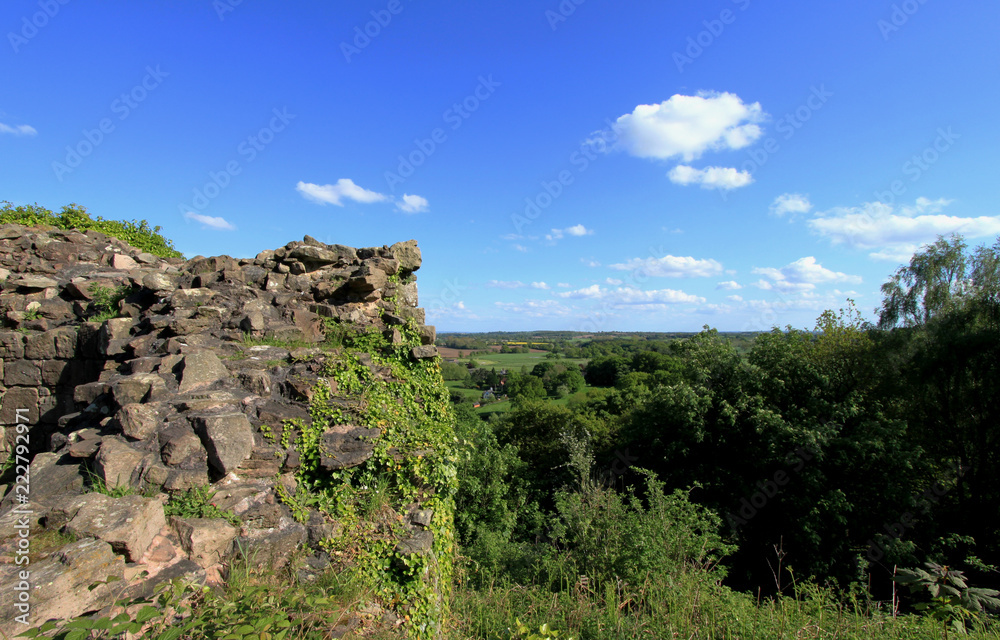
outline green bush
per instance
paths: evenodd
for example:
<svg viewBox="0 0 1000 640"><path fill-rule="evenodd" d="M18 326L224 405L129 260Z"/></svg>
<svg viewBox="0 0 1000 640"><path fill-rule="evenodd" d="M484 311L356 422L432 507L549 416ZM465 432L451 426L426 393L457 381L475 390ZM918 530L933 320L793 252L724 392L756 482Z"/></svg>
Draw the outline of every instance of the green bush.
<svg viewBox="0 0 1000 640"><path fill-rule="evenodd" d="M61 212L57 214L36 204L16 206L7 201L1 201L0 206L0 224L19 224L29 226L50 226L65 230L74 229L82 231L95 230L123 241L140 250L165 258L183 257L181 253L175 249L172 242L160 235L161 226L151 227L146 220L119 221L106 220L99 216L95 219L90 217L85 208L74 203L63 207Z"/></svg>

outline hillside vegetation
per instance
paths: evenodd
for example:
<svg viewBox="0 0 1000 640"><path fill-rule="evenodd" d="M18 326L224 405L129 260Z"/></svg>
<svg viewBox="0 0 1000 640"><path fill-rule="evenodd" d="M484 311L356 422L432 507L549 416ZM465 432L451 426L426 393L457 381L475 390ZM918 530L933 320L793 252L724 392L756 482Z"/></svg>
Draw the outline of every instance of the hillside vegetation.
<svg viewBox="0 0 1000 640"><path fill-rule="evenodd" d="M151 228L146 220L119 221L106 220L99 216L95 219L90 217L85 207L75 204L65 205L58 215L36 204L16 206L4 200L0 205L0 224L10 223L31 226L49 226L64 230L75 229L81 231L94 230L119 239L139 249L160 257L169 258L179 258L183 255L175 249L172 242L159 234L161 227L157 226Z"/></svg>

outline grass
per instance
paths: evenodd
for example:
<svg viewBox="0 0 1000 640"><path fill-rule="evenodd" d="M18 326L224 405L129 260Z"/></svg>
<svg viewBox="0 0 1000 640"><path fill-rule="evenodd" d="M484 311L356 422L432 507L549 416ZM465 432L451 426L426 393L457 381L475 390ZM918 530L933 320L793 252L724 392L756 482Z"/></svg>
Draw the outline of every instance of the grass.
<svg viewBox="0 0 1000 640"><path fill-rule="evenodd" d="M128 484L120 485L113 488L108 487L103 478L93 472L84 466L84 470L86 477L86 483L90 491L94 493L99 493L112 498L119 498L131 495L139 495L140 492Z"/></svg>
<svg viewBox="0 0 1000 640"><path fill-rule="evenodd" d="M445 384L449 391L454 391L471 400L478 402L481 398L483 392L477 389L473 389L460 386L462 384L458 381L446 381Z"/></svg>
<svg viewBox="0 0 1000 640"><path fill-rule="evenodd" d="M258 346L267 346L283 348L288 350L292 350L300 348L312 348L324 346L322 344L303 340L284 340L273 337L252 337L249 333L244 333L241 343L243 347L248 348Z"/></svg>
<svg viewBox="0 0 1000 640"><path fill-rule="evenodd" d="M456 589L453 606L454 620L449 639L491 639L503 636L502 631L514 627L516 618L535 630L544 623L560 632L560 637L600 640L691 638L737 640L805 639L834 638L845 640L896 639L900 640L944 638L942 625L930 619L911 615L892 616L875 603L856 602L844 604L819 587L803 587L793 596L759 602L751 595L734 592L705 578L699 569L681 575L652 577L639 586L622 583L594 585L583 577L575 577L558 592L541 586L494 583L478 591L464 586ZM995 628L972 630L965 638L1000 640L1000 631Z"/></svg>

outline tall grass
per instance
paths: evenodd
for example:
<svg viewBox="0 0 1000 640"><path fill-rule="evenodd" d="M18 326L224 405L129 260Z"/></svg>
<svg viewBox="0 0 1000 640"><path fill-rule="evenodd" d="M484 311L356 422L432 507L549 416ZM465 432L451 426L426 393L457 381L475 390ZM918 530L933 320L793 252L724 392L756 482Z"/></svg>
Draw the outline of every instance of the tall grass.
<svg viewBox="0 0 1000 640"><path fill-rule="evenodd" d="M544 623L564 634L582 640L600 640L692 638L733 640L812 639L870 640L875 639L929 639L946 637L940 622L912 615L895 616L865 603L841 603L831 593L814 586L800 587L794 595L758 602L753 596L733 591L711 580L698 568L675 575L650 576L640 584L632 585L614 580L595 585L580 577L555 591L536 585L516 585L500 579L479 589L457 588L453 605L454 621L448 638L493 640L506 637L504 633L518 619L534 629ZM1000 639L997 628L978 627L966 636L971 639Z"/></svg>

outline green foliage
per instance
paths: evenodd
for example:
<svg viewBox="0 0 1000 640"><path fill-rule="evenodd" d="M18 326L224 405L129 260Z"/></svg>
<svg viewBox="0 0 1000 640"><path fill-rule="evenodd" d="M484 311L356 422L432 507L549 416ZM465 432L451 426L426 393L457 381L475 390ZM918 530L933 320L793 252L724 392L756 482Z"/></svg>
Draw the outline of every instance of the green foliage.
<svg viewBox="0 0 1000 640"><path fill-rule="evenodd" d="M547 394L544 384L541 378L530 374L522 374L511 372L508 376L507 387L506 385L507 393L512 399L524 399L526 400L544 398Z"/></svg>
<svg viewBox="0 0 1000 640"><path fill-rule="evenodd" d="M735 548L722 542L719 532L722 520L710 510L691 503L686 492L678 490L667 496L661 483L647 473L644 501L635 495L624 496L613 490L588 481L578 490L561 490L556 497L555 516L551 522L553 543L561 552L561 561L571 574L584 575L597 583L623 580L631 584L639 584L649 576L676 575L692 568L713 569L723 557ZM714 577L721 579L725 573L717 570Z"/></svg>
<svg viewBox="0 0 1000 640"><path fill-rule="evenodd" d="M546 623L541 624L538 628L537 632L535 632L521 622L520 619L516 619L514 628L508 630L510 640L543 640L559 638L563 636L557 631L553 629ZM574 636L568 636L564 640L574 640Z"/></svg>
<svg viewBox="0 0 1000 640"><path fill-rule="evenodd" d="M453 514L457 459L452 412L437 361L412 359L410 352L421 340L413 322L402 328L402 344L393 345L379 332L360 332L347 325L327 324L327 335L336 334L326 345L339 344L337 351L328 353L310 404L311 424L301 425L295 446L301 457L296 494L282 490L281 498L298 517L304 517L310 508L319 508L341 523L342 536L325 542L334 557L350 560L359 569L376 596L408 618L410 633L419 638L432 637L445 615L454 548ZM320 438L329 425L348 424L380 429L373 456L359 467L329 473L320 468ZM401 516L415 500L435 513L430 528L434 535L432 553L410 555L395 551ZM388 370L389 376L380 375L379 370Z"/></svg>
<svg viewBox="0 0 1000 640"><path fill-rule="evenodd" d="M512 444L500 445L492 427L483 421L467 406L455 407L456 419L456 435L459 441L458 472L460 482L456 497L455 529L457 538L466 556L476 563L475 575L492 575L510 558L519 518L525 511L529 498L529 491L526 480L527 464L518 457L518 449Z"/></svg>
<svg viewBox="0 0 1000 640"><path fill-rule="evenodd" d="M106 220L99 216L95 219L91 218L84 207L74 203L63 207L61 212L57 214L36 204L15 207L11 202L0 202L0 224L14 223L29 226L49 226L64 230L76 229L80 231L95 230L123 241L140 250L165 258L182 257L181 253L174 248L172 242L160 235L161 226L151 227L146 220L118 221Z"/></svg>
<svg viewBox="0 0 1000 640"><path fill-rule="evenodd" d="M928 616L936 620L960 633L965 633L969 623L979 621L984 613L989 610L1000 610L1000 594L997 590L969 587L963 572L931 562L926 562L922 568L900 570L893 580L910 588L911 594L925 591L931 596L931 601L916 604L915 609L926 612Z"/></svg>
<svg viewBox="0 0 1000 640"><path fill-rule="evenodd" d="M183 518L219 518L224 519L234 526L240 526L241 522L237 516L230 510L223 510L216 506L212 501L216 493L209 484L198 487L193 487L183 492L174 493L164 505L164 513L166 517L175 516Z"/></svg>
<svg viewBox="0 0 1000 640"><path fill-rule="evenodd" d="M457 381L465 383L470 382L470 375L468 367L456 363L444 362L441 365L442 376L445 381Z"/></svg>

